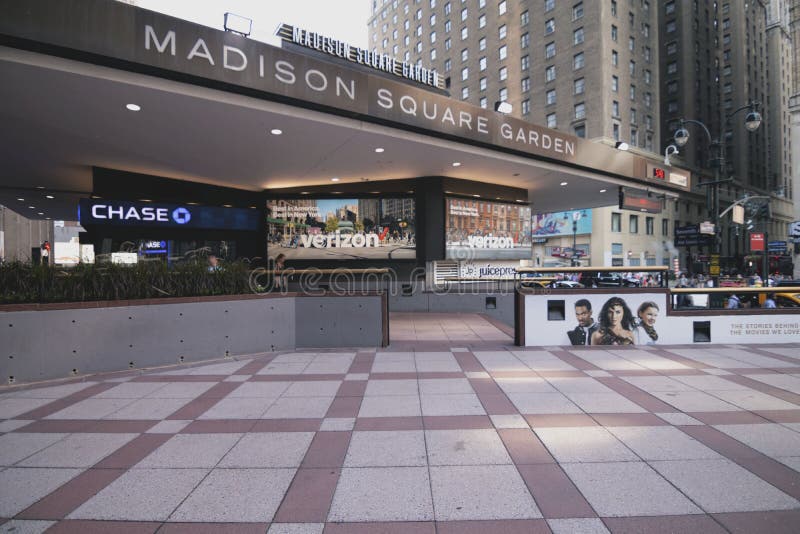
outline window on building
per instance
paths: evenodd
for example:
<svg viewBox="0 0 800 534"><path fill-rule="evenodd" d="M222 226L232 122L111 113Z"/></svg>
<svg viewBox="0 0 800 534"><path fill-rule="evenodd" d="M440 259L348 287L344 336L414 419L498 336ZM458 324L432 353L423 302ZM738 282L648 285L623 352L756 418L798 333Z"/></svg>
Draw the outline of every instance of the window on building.
<svg viewBox="0 0 800 534"><path fill-rule="evenodd" d="M577 95L583 94L585 89L585 79L583 78L579 78L575 80L574 81L574 94Z"/></svg>
<svg viewBox="0 0 800 534"><path fill-rule="evenodd" d="M618 53L616 50L612 50L611 58L612 66L617 67L619 59L618 58Z"/></svg>
<svg viewBox="0 0 800 534"><path fill-rule="evenodd" d="M478 45L479 51L482 51L486 49L486 37L481 37L483 38L479 39Z"/></svg>
<svg viewBox="0 0 800 534"><path fill-rule="evenodd" d="M430 35L430 41L431 43L435 43L437 38L436 33L434 30Z"/></svg>
<svg viewBox="0 0 800 534"><path fill-rule="evenodd" d="M654 235L654 218L652 217L646 217L646 234L649 235Z"/></svg>
<svg viewBox="0 0 800 534"><path fill-rule="evenodd" d="M521 13L520 18L520 22L521 26L525 26L525 25L529 24L529 14L528 10L526 10Z"/></svg>
<svg viewBox="0 0 800 534"><path fill-rule="evenodd" d="M613 125L612 123L612 136L615 141L619 141L620 139L620 126L618 123L614 123Z"/></svg>
<svg viewBox="0 0 800 534"><path fill-rule="evenodd" d="M418 54L422 52L422 42L417 42L416 47L416 51Z"/></svg>
<svg viewBox="0 0 800 534"><path fill-rule="evenodd" d="M467 87L463 87L461 90L461 96L462 100L467 100L469 97L469 88Z"/></svg>
<svg viewBox="0 0 800 534"><path fill-rule="evenodd" d="M611 90L614 92L618 92L619 81L617 76L616 75L612 75L611 86Z"/></svg>
<svg viewBox="0 0 800 534"><path fill-rule="evenodd" d="M611 213L611 232L617 233L621 232L621 213ZM615 253L615 246L613 246L618 244L612 244L612 254L622 254L622 246L623 245L619 244L619 251Z"/></svg>
<svg viewBox="0 0 800 534"><path fill-rule="evenodd" d="M652 93L648 92L645 92L644 99L644 103L647 108L648 106L648 108L652 106Z"/></svg>
<svg viewBox="0 0 800 534"><path fill-rule="evenodd" d="M444 43L445 49L446 50L450 50L452 45L451 40L450 38L447 38Z"/></svg>
<svg viewBox="0 0 800 534"><path fill-rule="evenodd" d="M638 233L638 222L639 218L638 215L630 215L629 218L629 229L630 233L634 234Z"/></svg>
<svg viewBox="0 0 800 534"><path fill-rule="evenodd" d="M668 112L671 113L677 113L679 108L678 103L675 101L672 101L668 102Z"/></svg>
<svg viewBox="0 0 800 534"><path fill-rule="evenodd" d="M584 54L585 53L581 52L579 53L574 55L573 58L573 69L575 70L580 69L584 67Z"/></svg>
<svg viewBox="0 0 800 534"><path fill-rule="evenodd" d="M486 16L485 14L481 14L478 19L478 27L480 28L484 28L486 25Z"/></svg>
<svg viewBox="0 0 800 534"><path fill-rule="evenodd" d="M662 219L662 227L661 232L662 236L667 236L668 234L669 220L667 219Z"/></svg>
<svg viewBox="0 0 800 534"><path fill-rule="evenodd" d="M463 27L461 30L461 40L466 40L468 37L468 31L467 27Z"/></svg>
<svg viewBox="0 0 800 534"><path fill-rule="evenodd" d="M461 20L462 22L468 19L468 10L465 6L461 11Z"/></svg>
<svg viewBox="0 0 800 534"><path fill-rule="evenodd" d="M678 69L677 68L677 63L676 61L672 61L667 64L667 74L676 74Z"/></svg>
<svg viewBox="0 0 800 534"><path fill-rule="evenodd" d="M548 12L554 9L555 5L555 0L545 0L544 3L544 12Z"/></svg>
<svg viewBox="0 0 800 534"><path fill-rule="evenodd" d="M580 44L584 42L584 31L583 27L582 27L575 30L574 29L573 36L573 44L576 45Z"/></svg>
<svg viewBox="0 0 800 534"><path fill-rule="evenodd" d="M506 66L504 66L499 69L499 80L502 81L506 80L508 76L508 70Z"/></svg>
<svg viewBox="0 0 800 534"><path fill-rule="evenodd" d="M636 86L634 85L630 85L629 92L629 96L630 100L635 100L636 96Z"/></svg>
<svg viewBox="0 0 800 534"><path fill-rule="evenodd" d="M499 100L502 101L506 101L508 98L508 93L507 88L501 88L499 91Z"/></svg>
<svg viewBox="0 0 800 534"><path fill-rule="evenodd" d="M643 50L644 54L644 58L647 63L651 63L652 59L652 55L651 48L647 46L645 46Z"/></svg>
<svg viewBox="0 0 800 534"><path fill-rule="evenodd" d="M556 113L551 113L546 115L546 124L548 128L557 128Z"/></svg>
<svg viewBox="0 0 800 534"><path fill-rule="evenodd" d="M652 74L650 70L649 69L645 69L644 74L644 80L647 85L650 85L652 81Z"/></svg>
<svg viewBox="0 0 800 534"><path fill-rule="evenodd" d="M612 102L612 116L618 119L619 115L619 102L615 100L613 101Z"/></svg>
<svg viewBox="0 0 800 534"><path fill-rule="evenodd" d="M616 42L618 38L618 30L616 25L612 25L611 28L611 37L612 41Z"/></svg>
<svg viewBox="0 0 800 534"><path fill-rule="evenodd" d="M545 75L545 81L548 82L554 81L556 77L556 67L551 65L546 68Z"/></svg>
<svg viewBox="0 0 800 534"><path fill-rule="evenodd" d="M506 0L502 0L498 5L498 12L501 16L505 14L507 10L507 4Z"/></svg>
<svg viewBox="0 0 800 534"><path fill-rule="evenodd" d="M635 40L633 37L629 37L628 46L629 44L629 51L634 51L635 49Z"/></svg>
<svg viewBox="0 0 800 534"><path fill-rule="evenodd" d="M487 58L485 57L481 57L479 60L479 70L481 71L485 71L487 67Z"/></svg>
<svg viewBox="0 0 800 534"><path fill-rule="evenodd" d="M446 59L444 63L444 72L449 72L451 69L451 61L450 59Z"/></svg>
<svg viewBox="0 0 800 534"><path fill-rule="evenodd" d="M467 67L463 67L461 70L461 79L462 81L466 81L468 79L469 75L469 68Z"/></svg>
<svg viewBox="0 0 800 534"><path fill-rule="evenodd" d="M585 103L581 102L582 103L575 104L574 107L574 118L577 120L584 119L585 117Z"/></svg>
<svg viewBox="0 0 800 534"><path fill-rule="evenodd" d="M506 45L502 45L499 49L499 59L504 61L507 57L507 47Z"/></svg>
<svg viewBox="0 0 800 534"><path fill-rule="evenodd" d="M433 26L436 24L436 15L435 13L430 16L429 21L430 25Z"/></svg>
<svg viewBox="0 0 800 534"><path fill-rule="evenodd" d="M530 56L526 55L521 57L521 71L524 72L528 70L529 68L530 62L529 57Z"/></svg>
<svg viewBox="0 0 800 534"><path fill-rule="evenodd" d="M642 33L645 38L649 38L650 32L650 28L649 24L645 23L643 23L642 26Z"/></svg>
<svg viewBox="0 0 800 534"><path fill-rule="evenodd" d="M667 85L667 90L668 94L677 94L678 90L678 82L676 81L669 81Z"/></svg>
<svg viewBox="0 0 800 534"><path fill-rule="evenodd" d="M526 92L530 91L531 84L530 79L529 77L526 77L521 80L521 91Z"/></svg>
<svg viewBox="0 0 800 534"><path fill-rule="evenodd" d="M550 19L546 20L545 25L545 35L548 35L553 33L555 29L555 19Z"/></svg>
<svg viewBox="0 0 800 534"><path fill-rule="evenodd" d="M631 60L629 63L629 74L634 77L636 69L636 65L635 61Z"/></svg>
<svg viewBox="0 0 800 534"><path fill-rule="evenodd" d="M671 1L667 1L664 5L665 10L665 14L671 14L675 12L675 1L673 0L669 0Z"/></svg>
<svg viewBox="0 0 800 534"><path fill-rule="evenodd" d="M485 77L481 77L479 80L479 90L481 91L485 91L487 88L487 78Z"/></svg>
<svg viewBox="0 0 800 534"><path fill-rule="evenodd" d="M547 91L546 92L546 105L554 105L556 102L556 91L555 89L551 89Z"/></svg>
<svg viewBox="0 0 800 534"><path fill-rule="evenodd" d="M630 120L631 124L636 124L637 122L637 114L636 109L632 108L631 107L630 114Z"/></svg>
<svg viewBox="0 0 800 534"><path fill-rule="evenodd" d="M524 99L526 100L523 100L521 105L522 109L522 115L526 115L530 114L530 100L528 99Z"/></svg>
<svg viewBox="0 0 800 534"><path fill-rule="evenodd" d="M615 0L611 0L611 12L612 16L616 17L617 15L617 1Z"/></svg>
<svg viewBox="0 0 800 534"><path fill-rule="evenodd" d="M575 20L579 19L583 17L583 2L579 2L573 6L572 15L572 19Z"/></svg>
<svg viewBox="0 0 800 534"><path fill-rule="evenodd" d="M651 115L646 115L645 118L645 126L647 130L652 130L653 128L653 119Z"/></svg>
<svg viewBox="0 0 800 534"><path fill-rule="evenodd" d="M487 97L481 97L479 100L479 106L484 109L486 109L488 106L488 102Z"/></svg>
<svg viewBox="0 0 800 534"><path fill-rule="evenodd" d="M676 21L672 20L673 21L668 21L665 26L666 33L674 33L676 30Z"/></svg>
<svg viewBox="0 0 800 534"><path fill-rule="evenodd" d="M506 38L507 34L507 26L505 25L501 25L498 30L498 38L501 40Z"/></svg>
<svg viewBox="0 0 800 534"><path fill-rule="evenodd" d="M447 20L445 23L444 28L446 33L450 33L451 29L452 29L452 25L450 20Z"/></svg>
<svg viewBox="0 0 800 534"><path fill-rule="evenodd" d="M630 133L630 146L637 146L639 145L638 140L638 133L637 129L633 128L631 128Z"/></svg>
<svg viewBox="0 0 800 534"><path fill-rule="evenodd" d="M464 62L468 60L468 49L466 48L461 50L461 61Z"/></svg>

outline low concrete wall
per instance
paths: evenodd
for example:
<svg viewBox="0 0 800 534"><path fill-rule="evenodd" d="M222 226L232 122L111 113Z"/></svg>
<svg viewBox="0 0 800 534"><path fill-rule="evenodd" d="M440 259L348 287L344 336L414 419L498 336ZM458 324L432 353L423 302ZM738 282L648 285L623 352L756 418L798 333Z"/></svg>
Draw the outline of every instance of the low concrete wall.
<svg viewBox="0 0 800 534"><path fill-rule="evenodd" d="M489 289L452 288L447 292L422 292L422 284L415 284L413 288L413 292L407 295L399 294L393 294L389 299L389 308L391 312L427 312L450 313L480 313L513 327L514 323L514 292L494 292Z"/></svg>
<svg viewBox="0 0 800 534"><path fill-rule="evenodd" d="M220 297L101 303L0 307L0 376L3 382L18 383L134 368L141 368L303 347L337 347L380 346L388 342L384 294L367 294L336 296L304 296L288 294L283 295Z"/></svg>

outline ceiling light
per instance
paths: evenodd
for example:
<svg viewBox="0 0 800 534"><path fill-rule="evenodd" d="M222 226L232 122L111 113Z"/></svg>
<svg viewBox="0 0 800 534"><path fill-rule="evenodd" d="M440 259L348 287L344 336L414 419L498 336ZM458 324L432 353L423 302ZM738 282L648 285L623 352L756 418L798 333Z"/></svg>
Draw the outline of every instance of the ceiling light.
<svg viewBox="0 0 800 534"><path fill-rule="evenodd" d="M560 185L560 186L564 186L568 185L568 182L564 181L565 182L561 182Z"/></svg>
<svg viewBox="0 0 800 534"><path fill-rule="evenodd" d="M144 199L139 199L140 202L152 202L152 200L150 199L146 199L142 198Z"/></svg>
<svg viewBox="0 0 800 534"><path fill-rule="evenodd" d="M330 181L336 182L340 181L340 178L338 177L334 177L330 179L332 180Z"/></svg>
<svg viewBox="0 0 800 534"><path fill-rule="evenodd" d="M335 194L340 194L343 192L339 191L333 191L330 193Z"/></svg>
<svg viewBox="0 0 800 534"><path fill-rule="evenodd" d="M50 195L46 195L46 198L49 199L54 199L54 196Z"/></svg>
<svg viewBox="0 0 800 534"><path fill-rule="evenodd" d="M186 202L187 205L200 205L196 202Z"/></svg>
<svg viewBox="0 0 800 534"><path fill-rule="evenodd" d="M141 107L140 106L136 104L131 103L126 105L126 108L131 111L140 111L141 109Z"/></svg>
<svg viewBox="0 0 800 534"><path fill-rule="evenodd" d="M452 165L453 167L457 167L461 166L461 163L459 162L453 162Z"/></svg>
<svg viewBox="0 0 800 534"><path fill-rule="evenodd" d="M23 202L24 200L24 198L17 198L17 200Z"/></svg>
<svg viewBox="0 0 800 534"><path fill-rule="evenodd" d="M43 189L46 187L42 186L36 186L36 189Z"/></svg>
<svg viewBox="0 0 800 534"><path fill-rule="evenodd" d="M44 218L47 220L48 220L52 219L49 217Z"/></svg>
<svg viewBox="0 0 800 534"><path fill-rule="evenodd" d="M516 199L516 202L525 202L525 200L520 199Z"/></svg>
<svg viewBox="0 0 800 534"><path fill-rule="evenodd" d="M233 206L229 204L223 204L223 207L230 208Z"/></svg>
<svg viewBox="0 0 800 534"><path fill-rule="evenodd" d="M35 209L35 206L28 206L29 209Z"/></svg>
<svg viewBox="0 0 800 534"><path fill-rule="evenodd" d="M270 130L270 133L274 135L280 135L283 133L282 130L276 128Z"/></svg>
<svg viewBox="0 0 800 534"><path fill-rule="evenodd" d="M480 198L480 195L476 194L471 195L475 198Z"/></svg>
<svg viewBox="0 0 800 534"><path fill-rule="evenodd" d="M303 195L307 195L310 193L307 191L301 191L300 194Z"/></svg>
<svg viewBox="0 0 800 534"><path fill-rule="evenodd" d="M380 147L376 148L373 150L377 153L383 153L385 149Z"/></svg>
<svg viewBox="0 0 800 534"><path fill-rule="evenodd" d="M38 215L44 215L43 212L38 212Z"/></svg>
<svg viewBox="0 0 800 534"><path fill-rule="evenodd" d="M598 192L603 193L607 192L607 189L602 189Z"/></svg>
<svg viewBox="0 0 800 534"><path fill-rule="evenodd" d="M257 209L257 206L249 206L250 209Z"/></svg>

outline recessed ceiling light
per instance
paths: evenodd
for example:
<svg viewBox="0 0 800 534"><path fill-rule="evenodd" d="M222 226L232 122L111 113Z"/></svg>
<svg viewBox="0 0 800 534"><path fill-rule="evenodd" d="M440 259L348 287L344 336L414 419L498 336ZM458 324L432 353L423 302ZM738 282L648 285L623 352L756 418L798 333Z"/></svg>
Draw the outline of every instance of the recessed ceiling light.
<svg viewBox="0 0 800 534"><path fill-rule="evenodd" d="M44 215L43 212L38 212L38 215Z"/></svg>
<svg viewBox="0 0 800 534"><path fill-rule="evenodd" d="M24 202L24 198L17 198L18 201Z"/></svg>
<svg viewBox="0 0 800 534"><path fill-rule="evenodd" d="M52 195L46 195L46 198L49 199L54 199L54 196Z"/></svg>
<svg viewBox="0 0 800 534"><path fill-rule="evenodd" d="M339 191L333 191L330 193L335 194L340 194L343 192Z"/></svg>
<svg viewBox="0 0 800 534"><path fill-rule="evenodd" d="M496 200L501 200L501 197L496 197Z"/></svg>
<svg viewBox="0 0 800 534"><path fill-rule="evenodd" d="M461 166L461 163L459 162L453 162L452 165L453 167L457 167Z"/></svg>
<svg viewBox="0 0 800 534"><path fill-rule="evenodd" d="M379 194L382 192L378 191L371 191L368 193L373 194Z"/></svg>
<svg viewBox="0 0 800 534"><path fill-rule="evenodd" d="M131 111L140 111L141 109L141 107L140 106L136 104L131 103L126 105L126 108Z"/></svg>
<svg viewBox="0 0 800 534"><path fill-rule="evenodd" d="M520 199L516 199L516 202L525 202L525 200Z"/></svg>
<svg viewBox="0 0 800 534"><path fill-rule="evenodd" d="M36 189L43 189L46 187L42 186L36 186Z"/></svg>
<svg viewBox="0 0 800 534"><path fill-rule="evenodd" d="M600 193L603 193L607 192L607 189L602 189L601 188Z"/></svg>
<svg viewBox="0 0 800 534"><path fill-rule="evenodd" d="M47 220L48 220L52 219L49 217L44 218Z"/></svg>
<svg viewBox="0 0 800 534"><path fill-rule="evenodd" d="M196 202L186 202L187 205L200 205Z"/></svg>
<svg viewBox="0 0 800 534"><path fill-rule="evenodd" d="M476 194L471 195L476 198L480 198L480 195Z"/></svg>
<svg viewBox="0 0 800 534"><path fill-rule="evenodd" d="M648 210L645 208L641 208L640 211L645 212Z"/></svg>
<svg viewBox="0 0 800 534"><path fill-rule="evenodd" d="M249 206L250 209L257 209L257 206Z"/></svg>
<svg viewBox="0 0 800 534"><path fill-rule="evenodd" d="M560 185L563 186L569 185L568 184L568 182L564 181L566 182L561 182Z"/></svg>
<svg viewBox="0 0 800 534"><path fill-rule="evenodd" d="M35 206L28 206L29 209L35 209Z"/></svg>
<svg viewBox="0 0 800 534"><path fill-rule="evenodd" d="M223 207L230 208L233 206L230 204L223 204Z"/></svg>
<svg viewBox="0 0 800 534"><path fill-rule="evenodd" d="M274 135L280 135L283 133L282 130L276 128L270 130L270 133Z"/></svg>
<svg viewBox="0 0 800 534"><path fill-rule="evenodd" d="M383 153L385 149L380 147L376 148L373 150L377 153Z"/></svg>
<svg viewBox="0 0 800 534"><path fill-rule="evenodd" d="M330 181L336 182L340 181L340 178L338 177L334 177L330 179L332 180Z"/></svg>
<svg viewBox="0 0 800 534"><path fill-rule="evenodd" d="M310 193L307 191L301 191L300 194L303 195L307 195Z"/></svg>
<svg viewBox="0 0 800 534"><path fill-rule="evenodd" d="M138 200L141 202L152 202L152 200L150 199L145 199L143 198Z"/></svg>

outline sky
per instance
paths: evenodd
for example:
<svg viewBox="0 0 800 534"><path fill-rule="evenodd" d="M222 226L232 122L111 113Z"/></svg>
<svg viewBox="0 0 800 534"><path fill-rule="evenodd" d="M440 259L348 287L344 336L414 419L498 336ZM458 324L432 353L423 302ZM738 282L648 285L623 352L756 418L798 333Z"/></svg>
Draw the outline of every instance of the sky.
<svg viewBox="0 0 800 534"><path fill-rule="evenodd" d="M371 9L371 0L137 0L135 4L139 7L155 11L217 29L223 29L224 13L229 12L251 19L253 23L250 38L280 47L280 40L275 34L276 29L283 23L289 24L330 37L364 48L368 46L368 34L367 23Z"/></svg>

